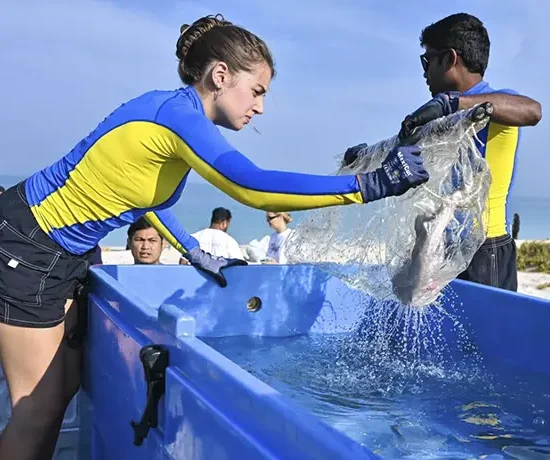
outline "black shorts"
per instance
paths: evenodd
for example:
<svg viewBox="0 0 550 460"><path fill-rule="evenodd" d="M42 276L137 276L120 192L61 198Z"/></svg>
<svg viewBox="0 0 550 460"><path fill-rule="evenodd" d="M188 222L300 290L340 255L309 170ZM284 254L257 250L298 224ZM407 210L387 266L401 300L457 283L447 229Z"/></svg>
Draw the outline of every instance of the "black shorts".
<svg viewBox="0 0 550 460"><path fill-rule="evenodd" d="M518 284L517 277L517 253L515 241L508 235L487 239L475 254L468 268L457 277L461 279L512 291L517 291Z"/></svg>
<svg viewBox="0 0 550 460"><path fill-rule="evenodd" d="M89 266L95 263L100 263L98 247L80 256L69 253L49 237L41 230L28 205L23 182L0 195L0 321L15 326L38 328L53 327L64 321L65 313L65 302L74 296L75 289L85 282Z"/></svg>

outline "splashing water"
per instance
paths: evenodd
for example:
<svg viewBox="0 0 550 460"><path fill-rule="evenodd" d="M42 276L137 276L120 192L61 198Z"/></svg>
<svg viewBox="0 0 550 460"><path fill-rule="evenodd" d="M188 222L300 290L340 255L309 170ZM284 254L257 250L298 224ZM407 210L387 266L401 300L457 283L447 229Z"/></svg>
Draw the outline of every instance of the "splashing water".
<svg viewBox="0 0 550 460"><path fill-rule="evenodd" d="M492 455L499 459L503 450L524 459L541 451L550 454L550 432L545 418L550 409L549 379L537 376L522 375L520 371L507 368L499 375L491 365L486 365L469 336L467 325L459 322L463 312L457 302L448 301L456 296L448 286L445 290L445 304L435 303L427 307L413 308L390 301L374 301L365 298L365 305L353 305L365 312L353 333L336 335L310 335L282 338L234 337L202 339L226 356L329 424L385 458L405 458L414 459L437 458L469 459ZM533 385L538 380L539 388Z"/></svg>
<svg viewBox="0 0 550 460"><path fill-rule="evenodd" d="M287 256L290 263L314 263L352 288L338 296L351 296L343 302L364 313L352 332L340 335L315 335L272 339L247 337L232 337L204 340L229 358L362 444L388 458L468 458L501 453L520 456L544 450L550 455L550 436L546 414L550 412L550 394L531 388L534 381L541 380L540 388L548 388L547 381L507 369L501 375L485 363L468 332L457 296L447 284L466 268L485 237L485 207L490 181L489 169L476 146L476 133L486 125L488 112L476 113L479 108L431 122L415 134L431 178L428 183L404 195L363 206L346 206L310 211L287 242ZM376 169L398 141L395 137L369 147L351 166L338 169L337 174L353 174ZM341 320L335 313L317 320L321 322Z"/></svg>
<svg viewBox="0 0 550 460"><path fill-rule="evenodd" d="M467 329L458 318L461 307L455 300L453 289L448 286L445 290L446 303L436 301L428 306L412 308L394 301L375 301L364 299L365 305L353 306L365 311L353 334L344 336L338 343L335 366L325 382L329 387L351 377L362 380L362 391L375 391L382 395L400 394L404 391L411 393L423 390L424 380L431 379L452 382L464 381L473 382L484 374L483 360L468 334ZM373 387L365 386L368 381Z"/></svg>
<svg viewBox="0 0 550 460"><path fill-rule="evenodd" d="M402 195L361 206L350 205L309 211L287 241L287 257L290 263L315 263L353 288L367 293L378 300L394 300L406 305L425 306L436 300L444 287L468 266L473 256L485 239L486 217L484 209L490 183L490 172L476 145L476 133L486 125L491 111L491 106L482 105L468 111L462 111L447 117L432 121L417 131L407 143L416 143L421 147L425 165L431 179L425 184ZM353 164L339 169L336 174L354 174L371 171L379 167L386 156L399 142L395 136L364 149Z"/></svg>

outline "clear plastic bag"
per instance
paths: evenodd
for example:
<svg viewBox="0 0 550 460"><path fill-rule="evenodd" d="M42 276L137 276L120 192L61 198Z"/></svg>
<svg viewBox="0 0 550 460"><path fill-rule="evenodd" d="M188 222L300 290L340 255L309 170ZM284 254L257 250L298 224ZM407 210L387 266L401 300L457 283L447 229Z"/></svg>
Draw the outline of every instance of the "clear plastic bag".
<svg viewBox="0 0 550 460"><path fill-rule="evenodd" d="M350 286L363 291L380 300L393 300L417 307L427 305L435 301L443 288L467 267L486 237L486 215L484 211L491 179L488 167L476 144L476 135L486 124L492 111L490 104L483 104L467 111L461 111L449 116L433 121L418 129L404 143L421 146L425 166L430 175L430 181L398 197L393 197L364 205L339 206L308 211L287 242L286 252L289 263L315 263ZM399 139L395 136L365 148L356 161L349 166L339 168L336 174L354 174L370 171L379 167L389 151L397 145Z"/></svg>

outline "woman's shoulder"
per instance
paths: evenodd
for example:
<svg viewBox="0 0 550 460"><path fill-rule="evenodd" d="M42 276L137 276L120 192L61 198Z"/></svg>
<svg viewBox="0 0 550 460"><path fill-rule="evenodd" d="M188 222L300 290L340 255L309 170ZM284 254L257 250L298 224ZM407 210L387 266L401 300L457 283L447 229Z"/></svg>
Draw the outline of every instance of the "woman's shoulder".
<svg viewBox="0 0 550 460"><path fill-rule="evenodd" d="M133 122L154 122L157 116L159 111L164 104L171 99L176 98L179 90L152 90L139 95L122 103L111 112L99 125L107 129L111 129L117 126Z"/></svg>
<svg viewBox="0 0 550 460"><path fill-rule="evenodd" d="M202 103L196 92L186 87L173 90L151 90L123 103L105 118L98 126L98 132L108 132L120 126L136 123L150 123L163 126L181 136L189 137L200 128L200 132L206 132L212 137L219 133L204 114Z"/></svg>
<svg viewBox="0 0 550 460"><path fill-rule="evenodd" d="M181 110L197 111L202 114L202 110L197 110L197 102L188 96L188 91L184 88L172 90L152 90L141 94L121 104L113 113L124 113L133 114L136 118L140 117L145 121L156 119L161 110L165 107L176 107Z"/></svg>

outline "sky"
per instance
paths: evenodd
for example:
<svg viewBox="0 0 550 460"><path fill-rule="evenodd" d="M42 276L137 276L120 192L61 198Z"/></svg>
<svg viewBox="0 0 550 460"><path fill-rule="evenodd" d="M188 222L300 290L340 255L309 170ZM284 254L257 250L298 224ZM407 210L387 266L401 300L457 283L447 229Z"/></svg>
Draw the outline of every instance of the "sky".
<svg viewBox="0 0 550 460"><path fill-rule="evenodd" d="M274 55L278 74L267 95L265 113L253 121L260 135L248 127L238 134L222 130L234 146L262 168L325 174L335 171L335 158L349 146L363 142L374 143L397 133L402 118L430 98L418 58L422 52L418 38L422 28L452 13L465 12L478 16L488 29L492 45L486 80L495 88L512 88L537 100L543 105L543 119L537 127L524 129L513 194L520 196L550 197L547 162L549 157L545 134L550 122L544 115L550 103L550 52L547 46L547 19L550 15L550 3L546 0L527 0L523 2L424 0L421 7L404 1L338 0L282 0L274 1L232 0L158 0L154 1L127 0L0 0L0 86L3 95L0 107L0 175L28 175L60 158L120 104L149 90L179 88L175 48L180 26L206 14L222 13L229 20L253 31L267 41Z"/></svg>

